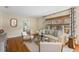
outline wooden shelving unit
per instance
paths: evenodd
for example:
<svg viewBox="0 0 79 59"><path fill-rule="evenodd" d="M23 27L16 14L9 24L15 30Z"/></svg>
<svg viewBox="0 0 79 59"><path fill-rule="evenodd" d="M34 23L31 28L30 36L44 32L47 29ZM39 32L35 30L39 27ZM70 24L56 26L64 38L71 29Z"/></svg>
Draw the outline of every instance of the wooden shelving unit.
<svg viewBox="0 0 79 59"><path fill-rule="evenodd" d="M44 21L45 25L45 29L48 30L47 33L52 35L55 34L56 36L56 31L58 31L69 32L70 30L70 14L67 15L59 16L47 19Z"/></svg>
<svg viewBox="0 0 79 59"><path fill-rule="evenodd" d="M59 27L64 26L65 31L66 29L69 30L70 29L69 25L70 27L70 14L66 15L56 17L50 18L45 20L46 26L46 28L49 27L51 31L53 27L57 27L55 28Z"/></svg>

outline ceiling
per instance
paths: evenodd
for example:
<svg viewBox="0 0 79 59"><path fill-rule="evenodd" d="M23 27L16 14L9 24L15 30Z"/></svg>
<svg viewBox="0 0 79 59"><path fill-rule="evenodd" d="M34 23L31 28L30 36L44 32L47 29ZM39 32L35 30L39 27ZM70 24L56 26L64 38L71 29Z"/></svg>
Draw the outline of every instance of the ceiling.
<svg viewBox="0 0 79 59"><path fill-rule="evenodd" d="M18 15L25 16L43 16L55 13L60 11L65 10L70 8L70 6L7 6L9 7L5 6L7 7L1 6L0 5L0 10L1 10L5 12Z"/></svg>

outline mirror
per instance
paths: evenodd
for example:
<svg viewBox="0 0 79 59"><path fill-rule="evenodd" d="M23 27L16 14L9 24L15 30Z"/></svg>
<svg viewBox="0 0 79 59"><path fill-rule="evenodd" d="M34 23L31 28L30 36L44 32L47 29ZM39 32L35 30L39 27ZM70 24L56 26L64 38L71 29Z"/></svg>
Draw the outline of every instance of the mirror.
<svg viewBox="0 0 79 59"><path fill-rule="evenodd" d="M17 19L15 18L11 18L10 21L10 26L13 27L17 27Z"/></svg>

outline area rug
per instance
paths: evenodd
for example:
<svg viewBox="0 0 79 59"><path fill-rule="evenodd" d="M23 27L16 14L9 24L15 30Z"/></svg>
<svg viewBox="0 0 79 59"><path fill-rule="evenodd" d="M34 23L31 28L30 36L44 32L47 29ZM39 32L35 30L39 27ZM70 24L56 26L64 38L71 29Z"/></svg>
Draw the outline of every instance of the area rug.
<svg viewBox="0 0 79 59"><path fill-rule="evenodd" d="M34 42L24 42L24 43L31 52L39 52L39 46Z"/></svg>

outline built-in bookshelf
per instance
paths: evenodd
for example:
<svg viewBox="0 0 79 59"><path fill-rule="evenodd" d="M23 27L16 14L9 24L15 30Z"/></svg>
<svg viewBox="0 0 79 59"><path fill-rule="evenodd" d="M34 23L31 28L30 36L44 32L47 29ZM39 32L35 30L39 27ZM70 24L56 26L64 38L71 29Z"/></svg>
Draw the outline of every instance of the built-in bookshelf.
<svg viewBox="0 0 79 59"><path fill-rule="evenodd" d="M46 25L46 29L54 30L58 30L63 27L65 28L63 28L65 32L66 31L69 31L70 29L70 14L67 15L59 16L51 18L49 18L45 20Z"/></svg>
<svg viewBox="0 0 79 59"><path fill-rule="evenodd" d="M46 19L46 24L59 25L65 25L70 24L69 21L69 13L68 15L60 16L52 18L50 18Z"/></svg>

